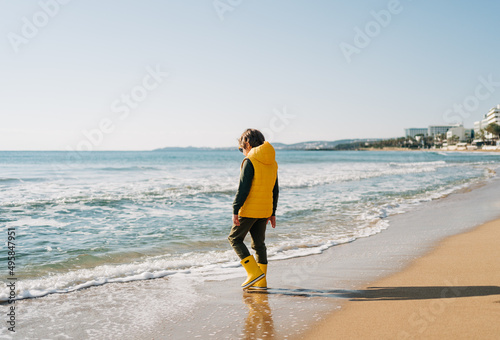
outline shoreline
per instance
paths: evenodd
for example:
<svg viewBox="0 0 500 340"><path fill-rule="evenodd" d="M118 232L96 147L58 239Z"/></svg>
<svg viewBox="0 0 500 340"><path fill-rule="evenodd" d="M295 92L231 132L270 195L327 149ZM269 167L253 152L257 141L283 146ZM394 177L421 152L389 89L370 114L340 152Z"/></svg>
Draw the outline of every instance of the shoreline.
<svg viewBox="0 0 500 340"><path fill-rule="evenodd" d="M457 338L496 338L500 333L500 325L498 321L500 314L500 249L497 244L500 234L500 219L496 219L466 232L446 238L428 253L409 264L403 271L372 283L353 294L350 300L342 306L342 310L331 313L326 320L314 326L312 330L305 334L305 339L353 338L404 339L426 338L439 339L443 336Z"/></svg>

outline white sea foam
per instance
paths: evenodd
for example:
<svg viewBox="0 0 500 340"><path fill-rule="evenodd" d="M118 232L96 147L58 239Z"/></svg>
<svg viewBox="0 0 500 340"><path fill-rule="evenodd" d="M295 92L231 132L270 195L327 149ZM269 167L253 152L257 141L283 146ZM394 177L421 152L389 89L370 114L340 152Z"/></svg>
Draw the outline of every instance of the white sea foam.
<svg viewBox="0 0 500 340"><path fill-rule="evenodd" d="M151 257L142 262L131 263L118 265L102 265L94 268L73 270L66 273L58 273L45 277L19 281L17 284L16 299L22 299L40 297L55 293L66 293L93 286L116 282L126 282L159 278L180 273L197 275L210 278L232 277L239 274L233 269L238 267L239 263L232 250L220 251L196 252L184 253L179 256L165 255ZM359 237L367 237L381 231L387 227L386 221L380 220L375 225L363 227L350 236L334 236L329 239L319 238L314 234L296 241L283 241L268 247L269 260L272 261L318 254L331 247L340 244L350 242ZM7 289L0 294L0 301L8 300ZM46 248L51 250L51 246Z"/></svg>
<svg viewBox="0 0 500 340"><path fill-rule="evenodd" d="M434 162L391 163L386 164L370 163L363 163L355 164L349 163L324 166L313 171L306 170L300 167L290 169L285 169L280 172L280 185L285 188L296 188L318 186L339 182L347 182L379 177L384 176L388 176L414 174L420 173L435 172L438 168L455 166L442 161L436 161Z"/></svg>
<svg viewBox="0 0 500 340"><path fill-rule="evenodd" d="M117 265L104 265L89 269L74 270L66 273L57 273L46 277L17 281L16 299L36 298L56 293L67 293L89 287L102 285L107 283L126 282L153 279L181 273L195 275L212 280L216 279L220 280L234 277L241 275L234 269L240 266L232 250L222 251L194 252L183 254L179 256L157 256L149 258L142 262ZM378 216L368 216L365 220L379 219L375 224L367 223L365 227L360 227L349 236L334 236L329 239L318 238L315 234L308 238L303 236L300 240L285 241L268 247L269 261L273 261L319 254L333 246L354 241L357 238L370 236L380 232L388 227L388 223ZM0 301L8 301L8 291L4 290L0 295Z"/></svg>
<svg viewBox="0 0 500 340"><path fill-rule="evenodd" d="M26 218L21 218L17 220L8 222L5 223L6 227L10 228L11 227L31 227L35 226L46 225L55 228L64 228L68 223L61 222L53 219L40 218L24 217Z"/></svg>

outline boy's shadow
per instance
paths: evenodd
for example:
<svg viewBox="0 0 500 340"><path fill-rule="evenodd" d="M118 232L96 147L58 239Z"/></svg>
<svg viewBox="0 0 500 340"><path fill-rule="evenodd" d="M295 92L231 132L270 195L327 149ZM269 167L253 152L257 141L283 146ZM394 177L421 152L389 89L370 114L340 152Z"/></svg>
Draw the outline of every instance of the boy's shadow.
<svg viewBox="0 0 500 340"><path fill-rule="evenodd" d="M432 299L440 299L481 296L500 295L500 286L408 286L406 287L371 287L361 290L346 290L342 289L330 290L299 289L271 288L265 291L247 291L253 294L273 294L304 297L325 297L349 299L352 301L369 301L392 300L409 300Z"/></svg>

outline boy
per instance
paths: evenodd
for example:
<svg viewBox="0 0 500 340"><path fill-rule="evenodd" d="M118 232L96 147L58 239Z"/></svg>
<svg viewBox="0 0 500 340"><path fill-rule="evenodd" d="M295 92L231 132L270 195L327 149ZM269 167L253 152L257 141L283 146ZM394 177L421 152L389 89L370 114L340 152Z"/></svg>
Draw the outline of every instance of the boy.
<svg viewBox="0 0 500 340"><path fill-rule="evenodd" d="M274 229L276 225L275 211L277 206L279 191L277 172L278 166L275 159L275 151L271 144L267 142L260 131L253 129L247 129L239 139L239 150L246 156L241 165L239 186L233 204L233 225L228 240L239 257L243 266L247 272L247 280L241 285L243 289L250 287L260 289L267 289L267 283L265 277L267 270L267 252L265 244L265 234L266 226L269 221ZM252 241L251 246L256 253L257 263L243 242L248 232L250 232Z"/></svg>

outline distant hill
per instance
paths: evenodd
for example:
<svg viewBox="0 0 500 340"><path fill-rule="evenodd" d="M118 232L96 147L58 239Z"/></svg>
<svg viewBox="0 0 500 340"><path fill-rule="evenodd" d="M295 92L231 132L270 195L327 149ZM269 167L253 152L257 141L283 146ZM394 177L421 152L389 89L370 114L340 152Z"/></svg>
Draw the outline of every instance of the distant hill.
<svg viewBox="0 0 500 340"><path fill-rule="evenodd" d="M291 144L277 143L272 143L275 149L280 150L336 150L338 145L342 145L357 144L369 142L378 141L382 139L341 139L343 140L329 141L311 141ZM198 147L188 147L172 147L158 148L151 151L179 151L202 150L232 150L236 148L232 147L222 147L218 148Z"/></svg>
<svg viewBox="0 0 500 340"><path fill-rule="evenodd" d="M343 144L362 143L375 141L380 139L341 139L343 140L329 141L310 141L292 144L273 143L274 149L287 150L335 150L337 146Z"/></svg>
<svg viewBox="0 0 500 340"><path fill-rule="evenodd" d="M218 148L200 147L196 147L191 146L187 147L167 147L155 149L151 150L154 151L189 151L208 150L226 150L233 149L235 148L224 147Z"/></svg>

